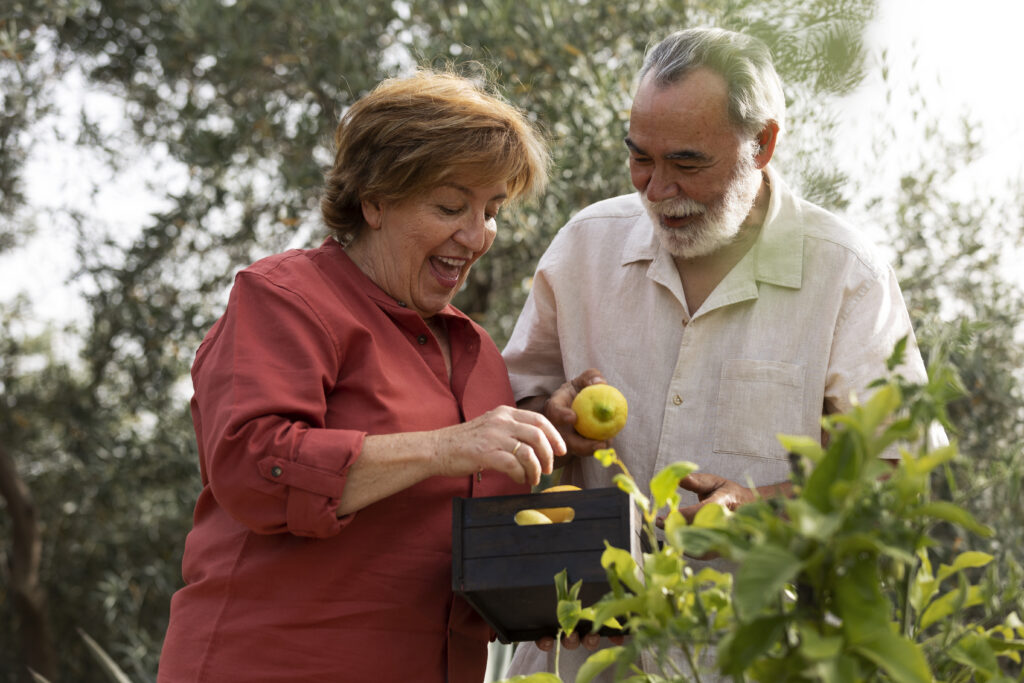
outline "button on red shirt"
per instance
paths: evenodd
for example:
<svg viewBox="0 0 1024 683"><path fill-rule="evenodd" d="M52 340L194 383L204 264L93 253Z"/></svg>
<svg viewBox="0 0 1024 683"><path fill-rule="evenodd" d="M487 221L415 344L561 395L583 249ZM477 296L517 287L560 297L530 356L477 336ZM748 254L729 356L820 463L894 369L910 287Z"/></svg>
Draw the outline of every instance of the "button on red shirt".
<svg viewBox="0 0 1024 683"><path fill-rule="evenodd" d="M442 313L450 335L452 370L450 383L442 353L420 317L389 297L360 271L332 238L315 250L286 252L260 261L238 274L227 309L200 346L192 372L195 391L192 406L203 483L183 559L184 586L172 599L170 623L160 663L159 681L332 681L482 681L490 629L451 589L451 498L522 493L527 488L494 471L481 477L433 477L339 520L335 514L350 465L358 458L365 435L438 429L473 418L501 404L514 404L506 370L497 348L482 329L450 305Z"/></svg>

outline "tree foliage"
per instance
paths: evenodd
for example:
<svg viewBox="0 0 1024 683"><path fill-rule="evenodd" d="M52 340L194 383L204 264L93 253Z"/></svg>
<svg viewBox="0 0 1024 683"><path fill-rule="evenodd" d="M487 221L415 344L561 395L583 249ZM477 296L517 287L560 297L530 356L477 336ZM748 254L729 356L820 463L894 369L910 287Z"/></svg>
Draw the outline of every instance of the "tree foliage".
<svg viewBox="0 0 1024 683"><path fill-rule="evenodd" d="M827 153L836 125L821 102L856 85L861 74L861 37L875 0L739 0L707 3L693 0L516 0L367 2L239 0L6 0L0 14L0 249L16 252L41 226L73 247L80 263L73 280L86 299L87 317L64 328L39 328L26 304L6 303L0 335L0 440L36 501L43 549L40 569L60 658L58 680L100 680L75 629L81 626L140 680L153 677L171 592L180 584L180 556L199 484L188 406L188 367L201 337L220 313L234 271L266 254L321 241L316 204L334 126L344 109L381 79L421 64L455 64L467 73L486 74L548 131L555 164L549 193L504 217L496 244L476 269L457 302L503 343L512 328L538 257L568 216L594 200L630 191L623 148L633 76L648 43L681 26L715 24L754 33L773 46L787 90L789 128L776 160L805 195L833 208L850 201ZM26 202L24 165L36 150L34 133L58 111L59 95L72 78L118 102L128 126L112 135L90 111L80 111L76 144L97 154L115 175L132 164L131 149L174 168L158 212L130 233L71 204L43 212ZM961 349L978 371L964 376L988 389L963 419L990 423L984 441L1001 444L1006 456L991 465L1019 470L1019 386L1003 365L1017 358L1004 333L1020 317L993 297L989 309L971 314L993 316L992 327ZM927 194L927 177L906 181L905 213L878 208L897 239L918 229L912 211L941 211L942 198ZM18 621L3 618L0 628L0 681L21 678ZM921 320L933 306L925 273L906 288ZM0 538L10 538L11 516L0 515ZM80 183L97 191L107 178L82 177ZM0 607L10 608L7 582L0 583ZM906 243L898 251L920 253L920 243ZM970 214L956 228L969 233ZM988 270L971 276L994 282ZM978 286L953 295L979 294Z"/></svg>

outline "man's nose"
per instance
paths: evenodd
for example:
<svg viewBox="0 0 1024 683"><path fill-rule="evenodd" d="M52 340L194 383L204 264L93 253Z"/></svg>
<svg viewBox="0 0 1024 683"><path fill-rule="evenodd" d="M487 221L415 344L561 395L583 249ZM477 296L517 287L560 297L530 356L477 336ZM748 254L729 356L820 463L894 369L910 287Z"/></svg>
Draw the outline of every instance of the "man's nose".
<svg viewBox="0 0 1024 683"><path fill-rule="evenodd" d="M675 179L662 170L657 169L652 172L649 180L644 190L645 194L649 201L656 202L674 198L680 196L681 189Z"/></svg>

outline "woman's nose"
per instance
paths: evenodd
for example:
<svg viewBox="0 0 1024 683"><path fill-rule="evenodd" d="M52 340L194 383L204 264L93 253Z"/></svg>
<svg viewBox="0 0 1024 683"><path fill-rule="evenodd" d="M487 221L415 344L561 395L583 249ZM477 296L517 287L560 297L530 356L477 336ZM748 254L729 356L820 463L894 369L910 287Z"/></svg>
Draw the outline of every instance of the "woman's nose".
<svg viewBox="0 0 1024 683"><path fill-rule="evenodd" d="M486 240L488 228L488 219L483 213L473 215L467 218L466 224L456 233L455 238L459 244L474 252L479 252L483 250L486 244Z"/></svg>

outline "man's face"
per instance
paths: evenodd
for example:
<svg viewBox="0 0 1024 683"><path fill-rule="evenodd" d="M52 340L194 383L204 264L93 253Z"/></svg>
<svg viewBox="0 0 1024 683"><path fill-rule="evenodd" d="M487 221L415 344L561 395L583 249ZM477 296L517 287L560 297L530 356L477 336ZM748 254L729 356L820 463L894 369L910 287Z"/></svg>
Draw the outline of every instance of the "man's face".
<svg viewBox="0 0 1024 683"><path fill-rule="evenodd" d="M722 77L708 69L697 69L673 85L660 87L647 77L641 84L634 101L626 143L629 149L631 179L658 230L663 245L676 257L691 258L712 253L732 240L749 214L761 183L761 175L754 161L754 140L741 140L729 118L727 85Z"/></svg>

